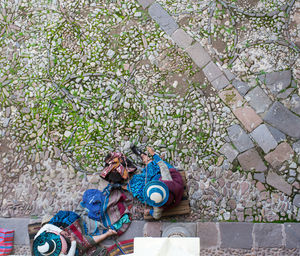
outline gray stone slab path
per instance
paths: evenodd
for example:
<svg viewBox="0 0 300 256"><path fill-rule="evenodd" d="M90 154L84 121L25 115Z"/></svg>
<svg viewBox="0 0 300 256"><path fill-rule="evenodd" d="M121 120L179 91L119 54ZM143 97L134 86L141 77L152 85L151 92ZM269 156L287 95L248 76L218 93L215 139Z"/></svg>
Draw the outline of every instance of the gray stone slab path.
<svg viewBox="0 0 300 256"><path fill-rule="evenodd" d="M206 76L211 83L213 81L222 75L222 73L218 67L215 63L211 61L211 62L208 63L206 67L203 68L203 71Z"/></svg>
<svg viewBox="0 0 300 256"><path fill-rule="evenodd" d="M236 149L234 149L232 145L230 143L226 143L221 147L220 152L221 153L226 156L227 159L231 162L236 158L239 153Z"/></svg>
<svg viewBox="0 0 300 256"><path fill-rule="evenodd" d="M198 67L203 68L211 59L210 57L204 48L197 42L196 43L186 49L186 51L192 59L196 64Z"/></svg>
<svg viewBox="0 0 300 256"><path fill-rule="evenodd" d="M285 223L284 226L286 242L286 248L300 248L300 223Z"/></svg>
<svg viewBox="0 0 300 256"><path fill-rule="evenodd" d="M219 226L220 227L221 245L222 248L239 248L248 249L252 248L253 242L252 234L253 224L251 223L220 223Z"/></svg>
<svg viewBox="0 0 300 256"><path fill-rule="evenodd" d="M229 81L227 79L225 75L222 75L220 76L211 82L214 88L218 90L218 91L224 88L229 85Z"/></svg>
<svg viewBox="0 0 300 256"><path fill-rule="evenodd" d="M276 168L280 166L283 162L293 158L292 157L294 156L294 152L290 145L288 143L284 142L283 142L277 146L275 150L269 153L264 157L266 161L270 163L272 167Z"/></svg>
<svg viewBox="0 0 300 256"><path fill-rule="evenodd" d="M254 240L255 242L255 247L261 247L274 248L283 246L283 241L284 243L283 236L283 230L284 226L271 223L258 223L254 225L254 230L253 232L255 236Z"/></svg>
<svg viewBox="0 0 300 256"><path fill-rule="evenodd" d="M19 245L29 245L28 226L29 222L30 224L30 219L28 218L0 218L0 228L10 229L15 230L14 239L14 244Z"/></svg>
<svg viewBox="0 0 300 256"><path fill-rule="evenodd" d="M275 176L271 167L278 168L287 160L291 160L289 156L294 154L287 146L277 145L292 136L292 140L300 138L300 97L296 94L284 105L279 102L272 102L273 98L285 99L296 89L296 83L292 78L292 74L291 70L276 71L257 76L263 86L246 83L242 81L228 70L220 67L214 58L210 56L205 48L198 42L193 43L193 39L189 34L179 27L171 16L158 4L153 2L153 0L138 0L144 9L148 8L148 11L150 15L168 35L173 31L171 37L178 47L182 47L185 51L202 71L213 87L218 91L218 95L223 102L228 106L242 125L233 125L227 128L228 135L234 148L228 143L221 147L220 152L226 156L228 161L231 162L237 157L244 170L253 170L257 172L266 172L267 180L268 185L272 186L290 196L289 200L292 200L300 186L298 182L293 183L294 189L285 180L293 180L295 175L286 179L282 176ZM259 174L255 173L256 179L264 183L265 179L265 174ZM258 184L258 189L261 191L265 189L263 184ZM287 149L287 153L280 154L283 148ZM269 164L264 164L263 159L265 159ZM264 152L263 154L259 149L260 147ZM300 158L294 161L300 162ZM286 145L291 142L285 142Z"/></svg>
<svg viewBox="0 0 300 256"><path fill-rule="evenodd" d="M176 44L180 47L184 49L188 48L192 44L193 40L193 38L186 33L183 29L178 29L172 34L172 38Z"/></svg>
<svg viewBox="0 0 300 256"><path fill-rule="evenodd" d="M178 27L178 25L172 17L162 8L160 4L156 3L153 3L149 8L149 14L161 27L168 35L172 35Z"/></svg>
<svg viewBox="0 0 300 256"><path fill-rule="evenodd" d="M265 92L258 86L257 86L246 94L245 97L245 98L254 109L255 109L256 113L264 113L272 103L272 102Z"/></svg>
<svg viewBox="0 0 300 256"><path fill-rule="evenodd" d="M286 70L284 71L274 72L266 74L265 77L265 81L264 81L266 85L271 91L274 95L276 95L284 89L285 89L289 86L291 82L291 78L292 74L291 75L291 70Z"/></svg>
<svg viewBox="0 0 300 256"><path fill-rule="evenodd" d="M247 171L254 170L258 172L263 172L267 170L267 168L263 161L256 150L253 148L251 149L250 149L245 152L244 152L238 156L238 160L244 170L249 170Z"/></svg>
<svg viewBox="0 0 300 256"><path fill-rule="evenodd" d="M250 86L246 83L237 79L234 79L232 82L232 84L243 97L250 89Z"/></svg>
<svg viewBox="0 0 300 256"><path fill-rule="evenodd" d="M300 118L289 110L282 104L278 102L275 102L271 107L264 117L264 121L270 124L279 130L292 137L300 139Z"/></svg>
<svg viewBox="0 0 300 256"><path fill-rule="evenodd" d="M198 223L197 224L197 236L200 237L200 247L203 248L216 248L220 246L220 233L216 223L209 222L203 223L204 222L200 222Z"/></svg>
<svg viewBox="0 0 300 256"><path fill-rule="evenodd" d="M282 141L286 140L286 136L285 134L281 132L277 129L269 125L266 125L268 129L271 133L274 138L277 142L278 143Z"/></svg>
<svg viewBox="0 0 300 256"><path fill-rule="evenodd" d="M254 130L250 133L251 136L256 142L263 150L266 153L275 148L276 148L277 144L277 142L265 124L263 124L259 126Z"/></svg>
<svg viewBox="0 0 300 256"><path fill-rule="evenodd" d="M151 4L155 2L155 0L139 0L138 2L141 4L144 9L145 9L151 5Z"/></svg>
<svg viewBox="0 0 300 256"><path fill-rule="evenodd" d="M238 151L243 152L253 147L254 147L254 145L251 140L249 136L240 126L236 124L237 125L233 125L228 128L227 127L228 135L229 137Z"/></svg>

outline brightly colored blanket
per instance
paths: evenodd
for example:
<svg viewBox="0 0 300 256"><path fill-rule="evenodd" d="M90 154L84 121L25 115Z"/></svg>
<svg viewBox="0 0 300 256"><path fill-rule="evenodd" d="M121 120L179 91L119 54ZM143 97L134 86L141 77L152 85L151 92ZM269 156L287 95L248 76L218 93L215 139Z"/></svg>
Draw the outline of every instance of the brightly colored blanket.
<svg viewBox="0 0 300 256"><path fill-rule="evenodd" d="M0 255L10 255L13 250L14 234L14 230L7 230L9 229L0 228Z"/></svg>

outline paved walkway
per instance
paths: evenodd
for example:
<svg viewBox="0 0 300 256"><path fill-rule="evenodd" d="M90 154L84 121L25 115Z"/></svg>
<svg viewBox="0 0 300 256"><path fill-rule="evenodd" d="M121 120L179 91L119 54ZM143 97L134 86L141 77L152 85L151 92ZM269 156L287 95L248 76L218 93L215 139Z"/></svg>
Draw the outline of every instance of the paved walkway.
<svg viewBox="0 0 300 256"><path fill-rule="evenodd" d="M244 171L256 170L252 173L254 186L268 198L267 191L280 191L276 197L269 194L270 198L275 199L281 203L281 212L288 212L286 218L300 220L300 177L300 156L300 99L295 90L295 84L290 70L268 73L257 77L260 85L253 88L230 72L220 67L200 44L192 39L159 4L151 0L137 0L147 12L174 41L180 48L184 49L194 62L198 66L215 89L218 95L240 122L227 128L228 142L222 147L221 152L229 162L238 161ZM232 209L234 214L228 215L226 211L223 216L225 220L236 218L239 222L223 222L215 223L211 222L175 223L134 221L128 231L119 240L142 236L162 236L172 226L187 226L190 236L200 236L202 250L214 250L233 249L242 250L246 253L257 248L277 248L277 250L292 250L281 255L299 255L300 241L300 223L246 223L242 221L253 221L252 210L247 212L237 206L235 200L229 200L228 204ZM0 226L16 229L16 245L28 245L27 225L33 220L27 219L0 219ZM242 196L251 185L244 182L240 186ZM278 215L261 214L265 217L274 220L279 220ZM220 179L218 186L223 187L225 182ZM282 101L289 101L289 108ZM200 196L191 194L199 201ZM266 95L265 90L271 93ZM207 251L208 255L214 254ZM242 251L236 251L237 254Z"/></svg>
<svg viewBox="0 0 300 256"><path fill-rule="evenodd" d="M182 236L196 237L200 237L201 249L208 251L208 249L214 250L233 249L250 250L262 248L266 249L277 248L279 251L285 249L291 256L294 253L300 253L300 223L267 223L223 222L216 223L212 222L180 222L176 223L166 222L155 222L133 221L128 230L123 235L119 237L120 241L137 237L163 237L175 233ZM29 240L27 229L28 224L39 221L27 218L0 218L0 226L6 228L15 229L15 244L18 248L22 248L28 250ZM112 241L108 240L103 244L110 245ZM186 231L182 232L183 227ZM294 249L289 251L289 249Z"/></svg>
<svg viewBox="0 0 300 256"><path fill-rule="evenodd" d="M149 117L146 124L139 114L142 113L142 103L135 113L137 127L119 141L119 136L113 136L112 142L121 146L122 153L132 136L140 134L139 143L144 142L158 147L163 146L168 158L187 171L189 192L192 211L191 217L195 220L224 221L281 221L300 220L300 187L299 130L299 98L296 87L296 82L290 69L258 76L258 83L242 82L238 77L223 69L208 53L204 47L181 28L163 8L168 8L168 3L160 5L153 1L139 1L152 18L161 26L165 33L158 29L160 36L155 42L150 38L147 42L145 33L140 42L144 49L154 46L161 49L161 41L166 46L171 44L171 39L187 53L177 48L171 62L183 63L180 56L188 60L188 66L193 66L197 75L193 82L197 83L203 73L215 89L209 97L201 97L200 93L204 94L200 83L179 101L171 100L160 101L161 93L153 99L145 97L147 102L155 104L148 112ZM25 107L18 109L10 103L0 114L3 124L1 132L0 152L4 158L0 165L3 175L0 180L3 184L2 199L2 216L19 216L42 215L48 212L54 213L61 209L74 209L80 200L83 192L91 186L101 189L101 180L97 172L101 171L102 158L92 161L96 167L83 170L77 162L76 154L85 155L81 147L92 150L95 159L99 149L103 155L110 149L98 143L100 139L93 137L90 141L95 147L86 144L76 135L76 150L72 152L72 131L79 130L73 121L68 127L60 127L59 122L49 128L49 122L37 121L39 114L32 119L36 110L28 107L35 104L23 100L24 89L20 86L19 95ZM106 117L108 113L120 114L128 112L126 107L135 106L133 94L128 92L119 100L121 107L105 101L111 107L99 114ZM145 68L160 62L159 68L164 70L169 67L165 62L171 63L169 58L160 57L160 50L156 59L154 53L146 58ZM156 31L154 22L134 3L136 16L143 17L136 21L144 26L147 32L151 26ZM17 132L20 137L35 130L31 136L20 146L9 130ZM0 82L5 86L3 93L8 97L8 84L17 77L11 75L0 78ZM28 155L19 154L16 149L30 150L29 144L39 146ZM37 139L42 135L47 137L47 146L41 149ZM159 138L165 131L168 135L166 146ZM24 114L31 121L24 126L24 120L17 119ZM177 86L179 74L176 81L168 81L173 89ZM110 132L110 120L106 120L109 134L114 134L115 128ZM89 112L81 102L82 115ZM141 129L154 140L148 140L147 136L142 137ZM148 72L141 68L137 77ZM192 61L185 55L189 55L196 65L191 65ZM20 123L17 129L10 125ZM165 113L172 113L176 108L176 116ZM33 31L46 31L43 27ZM89 63L86 67L92 67L96 63ZM87 72L83 80L93 73ZM114 97L119 99L120 95L117 91ZM64 118L65 113L61 113L58 118ZM86 61L87 56L82 56L82 62ZM75 90L77 85L68 85ZM64 20L63 13L58 20ZM134 13L128 19L135 19ZM24 45L32 44L23 40ZM120 107L120 112L112 110ZM188 147L182 149L181 143ZM170 120L163 122L162 117ZM219 151L225 155L219 157ZM62 103L59 99L57 107ZM127 63L126 70L131 66ZM21 46L16 42L16 48ZM138 120L143 120L142 126ZM86 127L85 133L90 133ZM35 68L28 73L35 72ZM116 64L116 59L111 59ZM139 219L140 215L133 218ZM190 86L180 85L186 88ZM60 95L59 89L56 93Z"/></svg>
<svg viewBox="0 0 300 256"><path fill-rule="evenodd" d="M292 80L292 70L287 70L259 75L257 79L261 83L254 88L242 81L228 70L222 69L220 64L210 56L204 48L182 29L161 5L153 0L138 0L144 9L147 9L149 14L172 39L181 48L189 55L197 66L201 69L208 80L216 90L219 97L231 110L240 123L232 125L227 128L228 140L219 151L232 163L236 158L244 171L252 171L255 187L261 192L276 189L288 196L287 208L294 212L292 219L300 219L300 132L300 98L296 91L296 82ZM244 213L236 212L236 217L231 215L231 220L236 219L240 221L254 221L253 217L249 216L245 219ZM249 188L249 183L243 182L241 186L242 194ZM267 221L279 220L278 216L270 212L271 216L267 217ZM235 209L236 201L228 204L232 204ZM230 219L229 213L224 219Z"/></svg>

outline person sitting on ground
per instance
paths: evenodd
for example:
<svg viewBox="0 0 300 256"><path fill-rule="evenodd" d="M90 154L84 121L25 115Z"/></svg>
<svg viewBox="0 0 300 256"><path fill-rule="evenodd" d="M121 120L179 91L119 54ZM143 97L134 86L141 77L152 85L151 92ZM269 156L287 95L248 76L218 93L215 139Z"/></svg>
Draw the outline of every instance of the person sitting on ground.
<svg viewBox="0 0 300 256"><path fill-rule="evenodd" d="M181 174L171 165L167 162L163 161L154 151L151 147L147 147L147 150L153 159L149 158L147 154L138 150L136 147L132 147L133 152L141 157L146 167L143 169L141 174L134 175L127 186L128 190L142 202L146 202L149 206L153 206L152 210L146 209L145 212L146 215L150 214L155 219L159 219L162 215L163 210L164 210L177 206L180 202L182 198L184 190L184 186Z"/></svg>
<svg viewBox="0 0 300 256"><path fill-rule="evenodd" d="M34 238L33 247L33 256L70 256L79 255L77 246L80 246L80 251L82 256L86 255L85 252L91 249L93 253L87 255L100 256L107 256L109 255L106 249L100 246L99 243L109 237L118 233L115 231L110 229L105 233L100 235L92 236L85 234L83 225L79 225L81 230L77 230L77 234L81 233L80 237L82 241L81 245L77 244L75 235L71 234L61 228L63 228L50 223L46 223L48 224L43 225ZM83 248L83 245L87 245L87 248Z"/></svg>

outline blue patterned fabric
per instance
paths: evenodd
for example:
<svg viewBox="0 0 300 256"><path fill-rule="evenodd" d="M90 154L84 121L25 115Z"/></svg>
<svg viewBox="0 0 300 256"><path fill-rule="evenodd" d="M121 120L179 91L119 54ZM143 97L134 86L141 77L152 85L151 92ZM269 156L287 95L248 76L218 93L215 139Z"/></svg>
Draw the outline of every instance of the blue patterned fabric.
<svg viewBox="0 0 300 256"><path fill-rule="evenodd" d="M60 252L61 254L62 247L62 243L59 235L58 235L54 233L44 231L44 232L40 234L37 238L34 239L33 246L33 255L36 256L42 256L47 254L41 254L38 249L39 246L42 246L48 243L50 247L48 252L47 255L52 256L59 256Z"/></svg>
<svg viewBox="0 0 300 256"><path fill-rule="evenodd" d="M67 227L76 221L80 216L74 212L70 211L59 211L49 222L49 224L52 224L58 227L62 227L65 228Z"/></svg>
<svg viewBox="0 0 300 256"><path fill-rule="evenodd" d="M159 180L160 176L161 178L160 171L160 166L156 163L163 160L156 154L153 157L153 161L149 163L148 162L147 168L145 167L140 174L133 175L132 179L130 180L128 185L127 186L128 191L130 191L134 197L135 197L140 201L143 203L145 202L144 194L144 190L146 177L146 172L147 174L147 182L155 180ZM164 161L168 167L169 169L174 168L172 165L167 162Z"/></svg>
<svg viewBox="0 0 300 256"><path fill-rule="evenodd" d="M89 189L84 192L83 199L81 203L82 207L86 208L88 211L88 217L94 220L99 220L100 218L100 213L102 206L104 203L105 197L104 193L99 190L95 189Z"/></svg>

